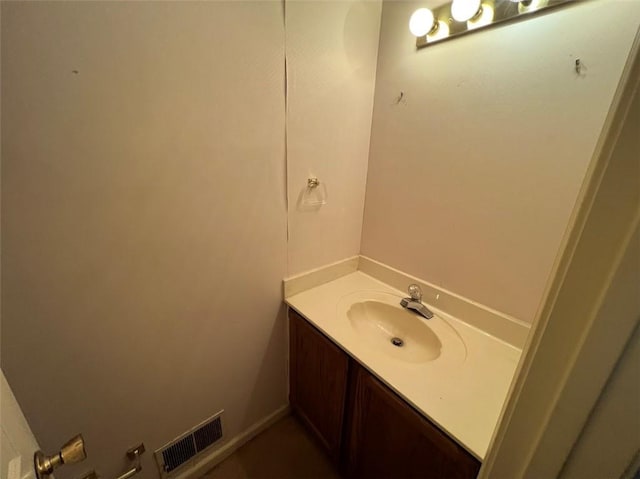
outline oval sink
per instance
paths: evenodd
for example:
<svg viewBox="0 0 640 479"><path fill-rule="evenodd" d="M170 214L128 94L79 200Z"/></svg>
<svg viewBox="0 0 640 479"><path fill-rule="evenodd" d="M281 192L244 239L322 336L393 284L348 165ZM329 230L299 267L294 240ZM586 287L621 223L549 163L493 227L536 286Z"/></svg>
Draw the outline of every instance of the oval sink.
<svg viewBox="0 0 640 479"><path fill-rule="evenodd" d="M344 315L354 331L366 345L393 358L410 363L421 363L433 361L443 357L461 362L466 358L466 347L455 329L444 320L436 315L428 321L398 305L402 297L377 291L362 291L348 295L342 298L338 305L338 315Z"/></svg>
<svg viewBox="0 0 640 479"><path fill-rule="evenodd" d="M352 326L361 337L374 343L386 343L396 347L388 352L392 355L395 349L405 348L393 355L417 362L424 362L433 360L440 356L442 344L437 335L425 323L414 318L412 313L375 300L366 301L353 303L346 313Z"/></svg>

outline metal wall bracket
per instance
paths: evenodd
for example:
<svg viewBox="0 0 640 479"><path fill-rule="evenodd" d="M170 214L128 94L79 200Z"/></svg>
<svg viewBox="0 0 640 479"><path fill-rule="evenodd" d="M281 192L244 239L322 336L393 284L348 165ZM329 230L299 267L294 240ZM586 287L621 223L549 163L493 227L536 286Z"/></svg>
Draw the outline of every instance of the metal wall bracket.
<svg viewBox="0 0 640 479"><path fill-rule="evenodd" d="M142 467L140 463L140 455L145 452L145 448L143 443L138 445L127 450L126 455L130 460L134 462L134 467L122 474L116 479L128 479L132 477L142 471Z"/></svg>
<svg viewBox="0 0 640 479"><path fill-rule="evenodd" d="M144 453L146 449L143 443L140 444L130 449L126 452L127 457L131 460L135 460L139 458L140 455Z"/></svg>

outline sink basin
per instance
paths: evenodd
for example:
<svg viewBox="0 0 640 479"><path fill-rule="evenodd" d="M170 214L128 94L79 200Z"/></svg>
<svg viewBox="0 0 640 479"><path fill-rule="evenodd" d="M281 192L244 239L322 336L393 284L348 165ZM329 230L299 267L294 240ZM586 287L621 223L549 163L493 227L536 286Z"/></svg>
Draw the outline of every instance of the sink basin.
<svg viewBox="0 0 640 479"><path fill-rule="evenodd" d="M462 362L466 359L466 347L456 330L446 321L437 315L428 321L398 304L403 297L377 291L361 291L344 296L338 304L337 313L342 319L346 319L361 341L363 345L388 356L407 363L424 363L437 360L444 360Z"/></svg>

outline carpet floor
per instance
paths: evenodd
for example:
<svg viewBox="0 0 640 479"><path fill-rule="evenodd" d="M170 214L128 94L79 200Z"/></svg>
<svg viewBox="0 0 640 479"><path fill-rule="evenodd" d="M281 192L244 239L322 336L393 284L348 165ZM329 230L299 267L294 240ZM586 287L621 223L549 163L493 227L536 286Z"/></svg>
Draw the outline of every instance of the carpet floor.
<svg viewBox="0 0 640 479"><path fill-rule="evenodd" d="M324 451L318 446L299 422L292 416L287 416L250 441L201 478L204 479L340 479L340 476Z"/></svg>

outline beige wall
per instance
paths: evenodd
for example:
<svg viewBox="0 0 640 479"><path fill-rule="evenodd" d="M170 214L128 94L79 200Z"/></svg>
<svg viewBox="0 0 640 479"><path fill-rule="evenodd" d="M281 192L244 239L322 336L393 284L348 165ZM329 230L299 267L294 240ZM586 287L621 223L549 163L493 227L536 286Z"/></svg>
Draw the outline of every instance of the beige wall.
<svg viewBox="0 0 640 479"><path fill-rule="evenodd" d="M292 275L359 254L369 145L380 19L381 1L337 1L287 2L287 8L288 124L289 267L287 272ZM327 203L319 208L305 208L298 203L309 176L316 176L326 185Z"/></svg>
<svg viewBox="0 0 640 479"><path fill-rule="evenodd" d="M282 277L359 253L381 2L293 2L287 4L289 91L288 154L285 162L284 125L284 25L282 2L233 2L47 3L3 3L2 8L2 276L2 367L43 449L53 451L75 432L84 432L90 460L56 475L65 479L95 466L103 477L114 477L125 469L124 450L143 440L149 453L143 457L144 477L156 477L151 451L220 409L225 407L225 433L229 439L286 403L285 327L281 306ZM329 202L318 211L302 212L296 208L297 195L311 173L327 183Z"/></svg>
<svg viewBox="0 0 640 479"><path fill-rule="evenodd" d="M230 438L286 403L285 328L281 307L281 280L286 274L286 216L284 170L283 18L280 2L2 2L2 368L42 447L51 453L74 433L84 432L90 459L55 476L74 477L94 466L106 479L120 474L125 469L124 450L141 441L147 446L143 477L158 477L151 451L224 407L226 435Z"/></svg>
<svg viewBox="0 0 640 479"><path fill-rule="evenodd" d="M640 19L640 2L601 1L569 6L548 15L486 31L417 51L406 24L417 3L384 2L362 244L362 253L486 305L530 322L536 311L553 262ZM573 63L579 57L585 66L583 76L576 75ZM399 104L395 101L402 90L405 98Z"/></svg>
<svg viewBox="0 0 640 479"><path fill-rule="evenodd" d="M593 418L593 408L633 333L640 316L640 298L638 294L640 255L640 165L639 161L640 91L640 38L639 34L608 115L583 187L579 194L580 199L569 224L569 232L563 240L561 258L554 269L554 275L519 365L521 372L515 379L500 422L479 478L533 478L559 477L568 455L587 423ZM609 442L599 448L599 454L607 454L613 448L617 448L616 454L602 460L600 469L591 477L619 477L614 470L598 475L626 454L629 461L634 446L623 430L618 430L618 418L612 418L609 434L600 436L600 441L609 441L610 434L615 428L617 437L624 445ZM627 418L634 411L624 411Z"/></svg>

